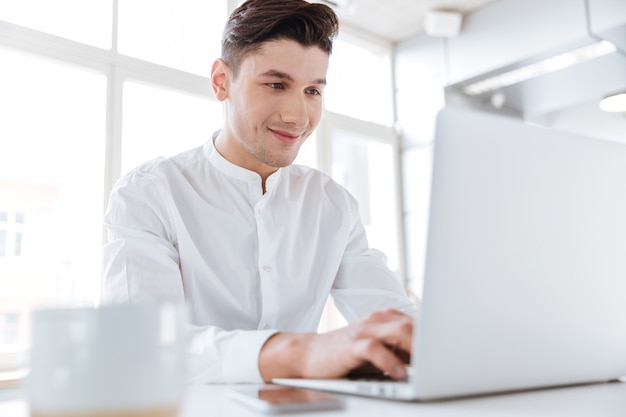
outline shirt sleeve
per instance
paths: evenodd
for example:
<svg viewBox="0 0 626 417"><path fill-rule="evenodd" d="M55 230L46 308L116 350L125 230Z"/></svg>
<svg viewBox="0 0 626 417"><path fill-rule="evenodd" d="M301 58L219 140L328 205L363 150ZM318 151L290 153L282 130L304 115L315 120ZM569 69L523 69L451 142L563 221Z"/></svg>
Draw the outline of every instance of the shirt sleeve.
<svg viewBox="0 0 626 417"><path fill-rule="evenodd" d="M386 256L378 250L369 247L365 229L358 215L358 207L354 201L353 208L353 227L340 265L331 292L335 305L347 321L351 322L361 318L370 313L379 310L393 308L413 316L418 315L418 308L417 301L413 301L408 295L398 277L388 268Z"/></svg>
<svg viewBox="0 0 626 417"><path fill-rule="evenodd" d="M169 195L157 179L149 175L134 173L121 179L116 185L110 196L105 222L109 242L103 247L102 303L107 304L119 304L149 302L164 302L185 303L185 298L173 223L168 209ZM263 382L258 365L258 356L263 345L276 330L226 330L213 326L199 326L189 323L187 332L189 350L188 381L192 383L233 383L242 382L259 383Z"/></svg>

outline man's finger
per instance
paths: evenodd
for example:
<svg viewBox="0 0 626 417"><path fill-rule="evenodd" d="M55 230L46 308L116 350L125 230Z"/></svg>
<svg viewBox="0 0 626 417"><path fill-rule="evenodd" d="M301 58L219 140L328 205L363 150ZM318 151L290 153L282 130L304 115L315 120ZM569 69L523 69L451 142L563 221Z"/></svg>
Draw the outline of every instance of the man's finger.
<svg viewBox="0 0 626 417"><path fill-rule="evenodd" d="M404 362L380 341L375 339L361 339L354 346L355 353L362 361L371 363L371 364L394 379L405 379L407 375Z"/></svg>

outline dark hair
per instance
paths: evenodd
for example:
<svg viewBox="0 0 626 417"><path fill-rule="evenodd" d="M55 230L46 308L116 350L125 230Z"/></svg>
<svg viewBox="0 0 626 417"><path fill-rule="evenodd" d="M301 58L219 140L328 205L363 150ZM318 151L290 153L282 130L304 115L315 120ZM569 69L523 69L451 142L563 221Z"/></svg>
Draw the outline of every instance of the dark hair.
<svg viewBox="0 0 626 417"><path fill-rule="evenodd" d="M283 39L293 40L304 46L317 46L330 55L332 51L332 44L338 32L338 18L332 9L326 5L299 0L248 0L232 12L225 26L222 41L222 58L230 68L236 77L242 60L249 54L259 50L264 42Z"/></svg>

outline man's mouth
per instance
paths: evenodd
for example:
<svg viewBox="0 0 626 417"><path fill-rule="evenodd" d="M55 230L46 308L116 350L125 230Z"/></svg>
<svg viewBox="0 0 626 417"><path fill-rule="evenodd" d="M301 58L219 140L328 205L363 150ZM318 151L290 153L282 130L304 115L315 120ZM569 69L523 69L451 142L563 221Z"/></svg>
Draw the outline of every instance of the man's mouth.
<svg viewBox="0 0 626 417"><path fill-rule="evenodd" d="M276 138L277 137L280 141L288 143L293 143L300 139L302 137L302 133L296 133L283 130L273 129L269 129L273 134Z"/></svg>

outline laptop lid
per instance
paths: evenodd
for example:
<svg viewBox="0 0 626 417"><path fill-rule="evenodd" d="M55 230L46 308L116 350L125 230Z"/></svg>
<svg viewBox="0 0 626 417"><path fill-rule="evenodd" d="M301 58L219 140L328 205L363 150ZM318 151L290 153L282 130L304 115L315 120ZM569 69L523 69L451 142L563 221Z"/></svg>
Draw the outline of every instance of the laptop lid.
<svg viewBox="0 0 626 417"><path fill-rule="evenodd" d="M521 120L464 109L446 108L438 115L422 308L413 357L416 397L436 398L610 380L626 374L626 145L528 125Z"/></svg>

